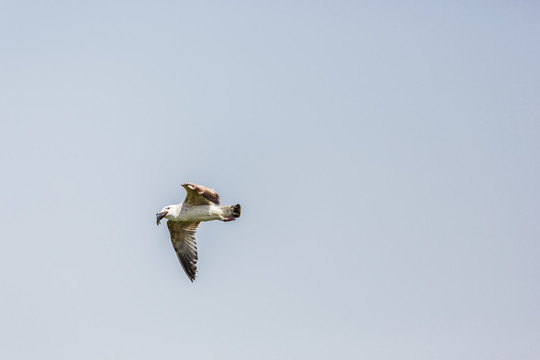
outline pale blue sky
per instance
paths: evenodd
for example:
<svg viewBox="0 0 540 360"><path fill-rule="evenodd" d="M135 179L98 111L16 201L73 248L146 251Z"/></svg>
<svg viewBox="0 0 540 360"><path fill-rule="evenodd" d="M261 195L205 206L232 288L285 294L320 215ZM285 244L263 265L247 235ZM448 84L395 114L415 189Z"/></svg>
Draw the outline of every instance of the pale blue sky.
<svg viewBox="0 0 540 360"><path fill-rule="evenodd" d="M532 1L374 2L348 1L202 1L112 1L72 2L4 1L0 3L0 185L0 358L5 359L475 359L538 359L540 355L540 42L540 4ZM184 200L183 181L215 187L225 204L242 203L243 215L236 223L205 223L198 230L199 270L197 282L189 283L176 258L165 226L155 226L155 213L165 205Z"/></svg>

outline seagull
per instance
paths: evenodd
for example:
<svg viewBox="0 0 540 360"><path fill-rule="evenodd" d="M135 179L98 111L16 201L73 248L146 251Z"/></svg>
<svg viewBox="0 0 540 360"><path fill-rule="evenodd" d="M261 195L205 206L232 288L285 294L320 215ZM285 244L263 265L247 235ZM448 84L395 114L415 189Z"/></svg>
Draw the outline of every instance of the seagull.
<svg viewBox="0 0 540 360"><path fill-rule="evenodd" d="M197 227L201 221L205 221L220 220L226 222L233 221L241 216L241 208L240 204L229 206L220 206L220 199L215 190L207 187L190 183L186 183L181 185L186 190L187 194L184 202L177 205L170 205L166 206L156 214L157 226L163 218L168 219L167 224L170 233L171 241L181 265L191 282L195 280L197 269L196 264L198 259L196 242L194 237Z"/></svg>

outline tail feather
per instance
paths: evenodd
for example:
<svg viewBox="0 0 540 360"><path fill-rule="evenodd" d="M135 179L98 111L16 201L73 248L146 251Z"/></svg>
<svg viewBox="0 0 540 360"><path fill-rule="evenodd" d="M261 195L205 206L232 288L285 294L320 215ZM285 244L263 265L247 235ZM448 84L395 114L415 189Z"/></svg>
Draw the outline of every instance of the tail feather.
<svg viewBox="0 0 540 360"><path fill-rule="evenodd" d="M235 218L239 218L241 214L241 206L240 204L236 204L236 205L231 206L232 212L232 216Z"/></svg>
<svg viewBox="0 0 540 360"><path fill-rule="evenodd" d="M241 213L241 208L240 204L235 204L237 205L227 206L222 206L221 208L223 212L223 220L227 221L231 221L236 219L240 217Z"/></svg>

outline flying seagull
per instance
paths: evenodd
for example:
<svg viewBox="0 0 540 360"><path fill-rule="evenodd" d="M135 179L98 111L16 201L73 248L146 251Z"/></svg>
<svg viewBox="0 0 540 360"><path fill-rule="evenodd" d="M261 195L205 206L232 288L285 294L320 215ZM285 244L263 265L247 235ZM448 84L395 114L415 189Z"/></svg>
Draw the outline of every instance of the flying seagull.
<svg viewBox="0 0 540 360"><path fill-rule="evenodd" d="M229 206L220 206L220 199L215 190L204 186L188 183L182 184L187 193L184 202L177 205L169 205L164 207L161 211L156 214L157 225L160 225L160 220L164 218L168 219L167 225L170 233L172 244L176 252L178 258L186 274L192 282L195 280L197 269L196 264L198 259L196 242L194 237L198 224L203 221L220 220L226 222L233 221L241 215L241 208L240 204Z"/></svg>

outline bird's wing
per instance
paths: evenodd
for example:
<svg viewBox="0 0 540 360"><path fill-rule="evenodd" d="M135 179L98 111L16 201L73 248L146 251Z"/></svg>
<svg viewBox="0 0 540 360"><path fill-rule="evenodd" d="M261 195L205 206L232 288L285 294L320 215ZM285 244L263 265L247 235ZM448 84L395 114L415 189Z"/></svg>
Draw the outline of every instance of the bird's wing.
<svg viewBox="0 0 540 360"><path fill-rule="evenodd" d="M178 258L185 272L191 281L193 282L196 276L197 269L196 264L198 259L196 242L194 237L199 222L177 222L168 220L167 225L170 233L172 244L176 252Z"/></svg>
<svg viewBox="0 0 540 360"><path fill-rule="evenodd" d="M220 200L219 195L214 191L216 190L203 186L194 184L187 183L181 185L186 189L187 193L184 203L191 205L209 205L213 203L220 206Z"/></svg>

